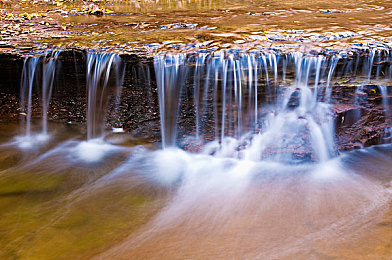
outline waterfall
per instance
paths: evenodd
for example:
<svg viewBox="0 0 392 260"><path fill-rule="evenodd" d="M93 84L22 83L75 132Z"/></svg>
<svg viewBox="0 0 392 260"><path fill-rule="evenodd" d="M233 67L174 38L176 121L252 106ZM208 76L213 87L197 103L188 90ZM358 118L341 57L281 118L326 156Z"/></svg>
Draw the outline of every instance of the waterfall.
<svg viewBox="0 0 392 260"><path fill-rule="evenodd" d="M87 78L86 83L88 96L87 109L87 139L90 140L96 138L102 137L104 130L105 110L108 100L108 86L111 73L114 73L116 78L115 82L116 88L116 96L120 95L122 84L121 80L123 77L120 73L121 58L118 54L110 53L100 53L89 51L87 54ZM117 96L116 99L118 101Z"/></svg>
<svg viewBox="0 0 392 260"><path fill-rule="evenodd" d="M323 56L308 56L298 52L292 53L285 57L272 53L233 53L223 51L210 54L201 53L195 57L182 54L164 54L156 56L154 60L160 106L162 139L163 147L171 147L176 145L179 125L177 118L181 105L181 90L185 83L193 76L193 90L195 137L217 141L206 144L205 152L219 156L231 156L259 160L263 158L291 160L293 158L282 158L294 154L305 159L324 161L337 153L334 143L334 124L329 102L331 94L331 81L339 60L339 56L333 56L328 59ZM294 82L281 91L280 95L271 99L271 93L278 93L278 62L284 60L285 72L293 67L296 78ZM318 89L322 82L324 74L322 70L327 70L324 102L319 101ZM214 138L209 137L199 129L211 128L210 134L215 133ZM274 84L270 84L270 70L274 76ZM273 103L267 106L264 101L269 98ZM202 95L203 102L198 101ZM215 122L212 126L210 121Z"/></svg>
<svg viewBox="0 0 392 260"><path fill-rule="evenodd" d="M337 64L339 60L339 57L337 56L333 56L330 61L329 69L327 81L326 98L329 100L331 96L332 91L331 80L336 68Z"/></svg>
<svg viewBox="0 0 392 260"><path fill-rule="evenodd" d="M42 75L42 131L44 135L48 135L47 124L47 116L51 98L53 90L53 86L56 70L56 62L59 55L61 51L50 52L50 57L48 51L44 58L43 64Z"/></svg>
<svg viewBox="0 0 392 260"><path fill-rule="evenodd" d="M56 62L61 51L47 51L44 56L31 57L27 57L24 62L22 73L20 89L21 101L21 110L25 115L25 122L26 127L25 136L31 137L31 124L33 101L33 91L34 85L41 88L36 92L41 92L42 118L42 132L40 138L47 138L48 134L47 124L48 118L48 112L53 89L54 80L56 72Z"/></svg>
<svg viewBox="0 0 392 260"><path fill-rule="evenodd" d="M385 117L385 121L389 126L384 129L384 137L386 138L390 138L392 135L392 126L390 125L391 121L389 105L389 100L388 91L387 87L382 85L378 85L378 87L382 97L382 102L384 110Z"/></svg>
<svg viewBox="0 0 392 260"><path fill-rule="evenodd" d="M162 148L182 147L216 156L264 160L303 161L301 160L325 161L337 154L334 125L335 121L335 105L344 94L334 90L339 83L336 78L354 77L362 81L356 91L352 88L354 99L348 102L357 107L363 106L368 95L381 95L388 128L390 124L389 115L388 81L376 85L380 91L372 91L367 84L374 78L381 82L383 75L387 81L390 76L390 64L384 62L381 52L373 50L360 56L334 53L330 55L293 52L284 54L273 52L256 51L246 52L233 50L180 54L163 53L155 56L153 61L159 106ZM87 140L103 137L106 122L110 122L115 132L123 132L119 108L125 71L122 60L118 54L87 51L86 85L87 89ZM40 93L42 108L42 135L48 135L47 119L55 76L57 72L59 51L51 51L40 57L25 58L21 82L21 114L25 115L25 136L31 136L31 123L34 92ZM155 81L150 76L150 66L139 65L140 76L147 86ZM146 97L150 102L154 102L154 88ZM353 118L359 110L350 114L350 122L357 119ZM110 104L110 119L106 119L109 102ZM375 65L377 68L372 75L372 69Z"/></svg>
<svg viewBox="0 0 392 260"><path fill-rule="evenodd" d="M389 116L390 118L389 111L389 101L387 89L385 86L379 85L378 87L380 91L382 98L382 102L384 109L384 111L386 119L387 120L389 121Z"/></svg>
<svg viewBox="0 0 392 260"><path fill-rule="evenodd" d="M35 77L38 64L40 57L27 57L24 62L22 73L20 88L21 102L21 110L25 116L25 122L26 127L25 134L26 138L31 136L31 125L33 94L33 89Z"/></svg>
<svg viewBox="0 0 392 260"><path fill-rule="evenodd" d="M176 127L177 125L177 117L179 106L181 90L188 72L187 66L185 66L186 56L185 54L178 55L163 55L154 57L154 65L158 90L159 106L161 123L162 148L175 146L177 131Z"/></svg>

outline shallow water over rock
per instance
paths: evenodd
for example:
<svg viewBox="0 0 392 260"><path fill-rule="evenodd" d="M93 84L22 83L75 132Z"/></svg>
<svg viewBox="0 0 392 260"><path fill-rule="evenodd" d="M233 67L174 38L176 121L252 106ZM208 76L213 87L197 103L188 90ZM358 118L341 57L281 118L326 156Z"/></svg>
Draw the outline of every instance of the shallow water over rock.
<svg viewBox="0 0 392 260"><path fill-rule="evenodd" d="M362 49L372 46L388 49L391 45L391 28L389 22L391 15L391 1L343 1L335 0L326 2L321 0L302 2L285 0L273 1L239 1L235 0L215 1L179 1L175 0L161 1L55 1L49 2L40 0L32 2L9 0L4 4L0 4L3 8L0 14L0 25L5 29L1 31L2 40L0 46L4 52L22 52L37 48L44 48L56 46L99 48L121 52L142 53L153 53L157 51L170 49L178 51L200 49L223 49L237 47L244 49L273 48L306 51L340 49L338 50Z"/></svg>

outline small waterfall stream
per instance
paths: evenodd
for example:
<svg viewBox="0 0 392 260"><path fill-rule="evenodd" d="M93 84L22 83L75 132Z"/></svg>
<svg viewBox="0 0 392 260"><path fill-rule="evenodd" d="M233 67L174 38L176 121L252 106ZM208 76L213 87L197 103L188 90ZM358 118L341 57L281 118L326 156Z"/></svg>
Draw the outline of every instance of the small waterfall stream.
<svg viewBox="0 0 392 260"><path fill-rule="evenodd" d="M122 76L120 73L121 60L119 55L110 53L98 53L89 51L87 54L87 90L88 94L87 117L87 139L89 140L102 137L104 132L104 122L105 116L109 93L107 88L112 70L115 74L116 80L115 79L116 89L115 93L117 102L121 92L122 81L121 83Z"/></svg>
<svg viewBox="0 0 392 260"><path fill-rule="evenodd" d="M21 106L21 110L25 118L25 133L23 145L30 148L34 142L45 141L48 137L48 109L49 109L57 66L57 61L58 57L61 52L60 50L55 50L53 51L47 51L44 56L32 57L27 57L24 62L20 87ZM40 134L36 134L35 137L32 137L31 123L33 111L33 89L36 85L41 93L42 126L42 130Z"/></svg>
<svg viewBox="0 0 392 260"><path fill-rule="evenodd" d="M177 130L180 126L179 112L184 101L181 97L185 83L189 81L193 91L192 105L194 110L195 137L198 143L204 140L216 140L206 146L206 153L231 155L240 158L251 158L256 161L265 158L290 161L294 158L288 158L298 156L303 158L321 161L325 161L337 154L335 144L334 114L331 107L336 101L332 99L334 75L345 76L358 74L358 62L344 61L344 65L339 72L336 71L338 62L345 59L338 55L327 57L322 55L316 56L295 52L283 56L272 53L239 53L222 51L217 53L189 55L181 54L164 54L155 56L154 64L157 80L161 118L162 148L175 146L178 141ZM374 58L379 53L372 51L363 63L362 74L370 81ZM382 94L387 119L388 113L385 87L379 86ZM295 75L295 81L287 82L286 75L288 71ZM278 73L280 67L284 74ZM360 87L356 93L362 92ZM285 83L282 87L280 81ZM274 75L272 80L270 75Z"/></svg>
<svg viewBox="0 0 392 260"><path fill-rule="evenodd" d="M24 62L21 81L21 91L20 89L21 97L22 111L27 111L25 112L26 118L26 130L25 135L30 138L31 134L31 127L32 105L32 100L34 80L35 80L37 66L40 58L38 57L27 57Z"/></svg>
<svg viewBox="0 0 392 260"><path fill-rule="evenodd" d="M180 95L183 84L187 75L187 68L184 63L186 55L178 55L156 56L154 60L154 64L157 83L161 120L162 142L162 147L167 147L174 146L176 141L176 125Z"/></svg>
<svg viewBox="0 0 392 260"><path fill-rule="evenodd" d="M362 84L356 89L352 104L360 108L372 81L376 80L377 88L381 95L387 126L384 131L388 132L390 126L388 84L390 66L386 66L381 63L389 54L385 55L377 50L372 50L365 56L354 56L350 59L344 53L329 55L314 55L297 52L284 54L257 51L245 53L233 50L210 53L176 54L159 54L154 57L153 66L155 73L159 110L162 147L167 148L188 145L194 146L196 150L209 154L256 160L270 159L276 161L325 161L338 154L335 142L335 113L332 108L338 103L337 99L340 94L334 90L334 81L341 78L363 78ZM118 54L88 51L86 59L87 119L87 141L105 136L106 111L110 98L114 96L114 102L116 117L120 117L118 107L121 101L121 95L125 72L122 60ZM21 78L21 110L25 112L26 129L25 136L31 136L32 99L35 85L40 86L42 109L42 134L48 136L47 118L60 51L51 51L40 57L26 58ZM142 66L142 79L150 84L154 81L151 77L150 68ZM120 120L117 118L113 131L122 132ZM357 109L355 113L360 117L361 110ZM376 72L375 78L371 72Z"/></svg>
<svg viewBox="0 0 392 260"><path fill-rule="evenodd" d="M46 135L48 134L47 123L48 111L53 90L53 87L56 70L56 62L61 51L55 51L51 53L47 53L44 57L42 72L42 122L43 134Z"/></svg>
<svg viewBox="0 0 392 260"><path fill-rule="evenodd" d="M48 52L24 59L20 93L21 124L14 129L22 129L24 133L13 141L0 144L1 200L21 203L21 217L15 218L8 213L1 216L14 225L4 233L13 234L19 225L40 238L30 243L31 236L17 238L6 245L26 243L26 255L36 256L33 249L60 244L67 250L82 238L90 243L92 238L100 240L109 233L114 242L102 249L100 258L152 259L193 257L198 258L313 258L315 250L333 256L340 244L351 243L349 248L358 248L357 237L367 245L369 230L372 236L388 241L390 232L381 216L389 216L392 195L390 174L392 151L391 144L371 146L391 141L390 97L391 75L390 53L371 51L359 55L335 53L329 55L298 52L251 51L225 50L216 52L184 53L160 53L149 59L141 61L131 56L92 51L83 52L74 60L75 54L57 51ZM353 135L346 150L372 146L347 153L341 139ZM69 73L77 73L77 86L70 85ZM28 212L35 221L20 222ZM72 120L72 112L81 116L80 124ZM364 137L369 138L362 143L352 143ZM12 137L8 128L0 130Z"/></svg>

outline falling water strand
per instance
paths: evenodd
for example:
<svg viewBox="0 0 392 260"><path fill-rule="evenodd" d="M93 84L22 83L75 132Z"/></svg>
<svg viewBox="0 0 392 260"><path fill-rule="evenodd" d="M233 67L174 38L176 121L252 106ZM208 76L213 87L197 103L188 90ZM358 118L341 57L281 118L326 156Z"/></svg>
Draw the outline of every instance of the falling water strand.
<svg viewBox="0 0 392 260"><path fill-rule="evenodd" d="M227 85L227 79L228 61L222 57L221 56L222 67L222 71L221 69L222 75L222 109L221 128L221 139L222 141L225 135L225 129L226 109L226 101L227 93L226 89Z"/></svg>
<svg viewBox="0 0 392 260"><path fill-rule="evenodd" d="M36 72L40 57L27 57L24 62L21 81L21 97L22 111L26 111L25 115L26 117L26 130L25 135L30 138L31 134L31 128L32 106L32 100L34 80L36 75Z"/></svg>
<svg viewBox="0 0 392 260"><path fill-rule="evenodd" d="M339 60L339 57L337 56L333 56L330 61L331 65L330 63L329 69L327 81L326 91L326 95L325 96L327 101L329 101L330 97L331 97L332 89L331 83L332 77L334 73Z"/></svg>
<svg viewBox="0 0 392 260"><path fill-rule="evenodd" d="M204 67L205 60L207 56L208 55L204 54L199 57L196 58L195 70L194 75L194 103L195 111L196 131L196 139L199 140L200 136L200 97L201 83L200 85L202 70Z"/></svg>
<svg viewBox="0 0 392 260"><path fill-rule="evenodd" d="M367 67L366 69L368 73L368 76L367 79L369 83L371 78L372 73L372 69L374 61L375 55L377 54L377 50L370 50L369 53L369 55Z"/></svg>
<svg viewBox="0 0 392 260"><path fill-rule="evenodd" d="M48 132L47 126L48 108L49 110L50 101L52 96L53 86L56 70L56 62L59 55L62 51L55 51L50 53L47 53L43 60L42 79L42 131L45 136Z"/></svg>
<svg viewBox="0 0 392 260"><path fill-rule="evenodd" d="M175 146L177 133L177 116L179 107L181 90L187 75L187 67L184 71L186 56L187 55L181 54L179 55L158 55L154 57L154 65L157 82L159 105L161 125L162 147L165 148Z"/></svg>
<svg viewBox="0 0 392 260"><path fill-rule="evenodd" d="M107 87L112 69L114 68L114 72L119 71L117 69L121 62L119 55L112 53L97 53L91 51L87 53L87 89L88 95L87 118L87 139L89 140L101 137L103 134L105 111L106 104L108 100L107 95ZM115 81L119 83L120 79ZM118 88L122 86L115 86ZM115 76L119 78L119 75Z"/></svg>
<svg viewBox="0 0 392 260"><path fill-rule="evenodd" d="M320 55L320 56L317 57L316 74L315 73L314 90L314 100L318 101L317 100L318 92L318 88L320 77L320 73L321 67L324 62L324 57Z"/></svg>

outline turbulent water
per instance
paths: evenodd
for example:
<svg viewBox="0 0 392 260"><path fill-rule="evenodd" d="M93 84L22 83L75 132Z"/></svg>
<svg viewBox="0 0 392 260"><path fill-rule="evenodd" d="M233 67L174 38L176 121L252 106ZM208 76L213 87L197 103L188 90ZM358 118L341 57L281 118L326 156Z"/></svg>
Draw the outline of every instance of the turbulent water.
<svg viewBox="0 0 392 260"><path fill-rule="evenodd" d="M386 118L389 118L389 106L388 89L383 84L389 84L392 76L390 72L391 65L387 66L383 64L374 66L376 57L379 62L381 58L379 51L373 50L366 58L350 60L343 54L326 57L322 55L309 55L299 52L295 52L284 55L258 52L253 53L227 52L218 52L213 54L203 53L197 55L175 54L156 55L154 61L158 91L161 121L162 148L174 147L183 141L177 132L180 127L189 131L184 134L193 133L195 143L204 144L209 140L203 149L206 153L252 160L269 159L281 162L299 159L325 161L336 155L334 122L335 116L331 106L337 103L337 97L332 95L333 81L340 77L365 77L359 89L373 80L377 80L378 87L382 95ZM184 117L184 107L189 105L191 101L194 122L181 125L181 121ZM182 96L189 91L189 87L193 91L192 100L185 100ZM338 61L343 60L343 64L337 72ZM376 67L376 74L373 78L373 67ZM389 52L383 58L390 59ZM188 130L190 124L194 129Z"/></svg>
<svg viewBox="0 0 392 260"><path fill-rule="evenodd" d="M335 116L331 107L337 102L334 83L339 77L354 76L364 83L356 90L353 102L360 98L365 85L376 81L382 98L386 120L390 120L388 89L392 76L390 64L379 62L390 54L372 52L364 59L348 59L344 54L328 56L304 54L299 52L287 54L229 52L187 54L162 54L153 58L159 104L162 149L151 149L144 145L129 146L125 143L131 138L116 127L111 134L105 130L105 112L111 95L117 104L120 100L123 75L120 55L87 52L87 135L77 126L58 127L55 123L47 125L47 117L43 116L42 131L52 137L44 142L29 142L28 149L3 128L0 148L1 172L0 199L7 203L10 197L20 200L38 194L37 200L20 203L33 212L50 209L43 224L31 213L35 223L19 222L9 216L20 216L17 208L9 204L12 214L4 216L5 231L8 235L4 242L8 246L0 252L7 256L23 242L17 256L51 258L44 254L51 251L60 256L137 259L187 259L246 258L257 259L296 258L300 259L357 256L364 254L390 257L391 229L390 209L392 178L390 171L391 145L386 145L339 155L335 138ZM22 136L36 141L31 125L32 93L41 58L30 58L25 61L21 87L21 99L26 120L20 124L27 129ZM58 53L51 55L42 70L42 89L43 113L47 112ZM30 239L14 230L20 225L35 234ZM15 175L27 181L27 187L10 185ZM379 241L364 246L366 239L376 237ZM85 243L75 246L79 238ZM45 179L56 178L46 185ZM186 101L186 92L193 98Z"/></svg>

